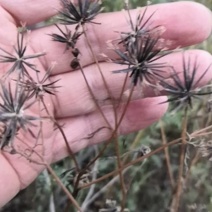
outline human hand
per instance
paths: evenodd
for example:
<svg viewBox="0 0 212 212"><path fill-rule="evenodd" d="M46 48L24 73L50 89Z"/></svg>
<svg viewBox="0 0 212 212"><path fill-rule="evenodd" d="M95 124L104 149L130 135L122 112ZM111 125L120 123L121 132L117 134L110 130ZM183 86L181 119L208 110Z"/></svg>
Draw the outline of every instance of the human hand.
<svg viewBox="0 0 212 212"><path fill-rule="evenodd" d="M64 53L64 46L58 43L52 42L48 34L53 33L58 33L58 30L53 26L40 29L31 32L30 41L28 48L28 52L40 52L44 51L48 54L39 60L37 65L43 73L55 60L57 64L52 72L51 81L59 79L58 86L62 86L58 90L55 97L49 96L45 99L49 106L49 110L53 113L58 122L65 125L64 130L73 151L76 152L90 145L95 144L110 138L111 132L107 129L99 131L92 139L81 139L86 137L85 133L89 134L96 131L101 126L105 125L104 121L95 106L80 71L70 71L70 56L68 52ZM147 16L157 10L155 14L152 18L153 25L163 25L166 29L162 37L171 41L169 48L183 47L198 43L206 39L211 32L212 24L212 17L209 10L199 4L188 2L180 2L178 3L173 3L150 6L147 12ZM54 15L60 7L59 0L38 0L32 3L30 0L24 0L17 2L10 0L0 0L0 24L1 22L0 35L1 45L7 46L11 46L11 43L16 43L17 27L21 22L25 22L29 25L36 23ZM0 182L0 207L8 201L18 192L30 184L45 167L31 162L17 155L12 155L2 152L0 155L0 165L1 169ZM126 114L119 129L119 134L126 134L147 127L159 119L167 111L168 104L157 104L166 100L166 96L155 97L153 93L145 92L145 98L131 101ZM92 41L92 45L96 55L103 53L107 54L111 53L107 49L106 42L117 38L115 31L126 31L128 27L126 19L121 11L116 13L102 14L97 17L95 21L103 24L89 26L87 32ZM102 101L108 98L107 93L104 88L101 78L89 50L86 46L85 41L81 40L78 46L83 56L82 64L86 73L86 76L95 95L98 100ZM64 141L58 131L53 131L51 124L45 128L45 160L50 163L55 162L67 156L68 152ZM101 62L101 67L105 77L114 96L117 97L120 92L123 82L124 76L120 74L113 74L112 71L118 69L118 65ZM211 55L205 51L195 50L191 50L189 53L193 59L197 56L199 66L198 75L208 67L211 62ZM173 53L160 60L168 60L177 70L182 66L182 53ZM104 112L110 123L114 124L113 110L110 104L105 103L102 107ZM209 79L207 74L200 83L206 84ZM134 10L131 14L136 17L138 10Z"/></svg>

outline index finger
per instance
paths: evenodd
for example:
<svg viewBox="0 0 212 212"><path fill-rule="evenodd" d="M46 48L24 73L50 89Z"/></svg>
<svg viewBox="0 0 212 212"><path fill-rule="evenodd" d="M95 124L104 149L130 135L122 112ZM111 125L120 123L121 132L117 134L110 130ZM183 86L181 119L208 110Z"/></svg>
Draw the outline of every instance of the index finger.
<svg viewBox="0 0 212 212"><path fill-rule="evenodd" d="M182 47L192 45L203 41L210 35L212 26L212 17L211 13L207 8L200 4L192 2L177 2L173 3L169 3L149 6L145 15L145 19L147 19L155 12L151 19L152 27L160 25L164 27L167 30L162 34L162 38L171 42L170 48ZM130 27L123 12L116 12L114 13L109 13L101 14L95 18L95 22L101 23L101 25L88 24L86 33L87 33L95 55L97 56L99 60L103 60L98 56L102 53L109 55L113 58L115 56L112 51L107 48L107 41L117 39L118 37L117 31L122 32L128 32ZM38 52L45 50L48 53L42 62L45 67L49 66L52 61L56 61L57 65L53 74L64 73L70 71L70 61L73 59L69 51L64 53L64 47L61 43L53 42L48 34L55 33L59 33L57 28L54 26L50 26L32 32L31 45ZM94 62L93 58L85 38L81 37L77 46L81 53L82 54L81 65L86 66ZM145 7L141 9L133 10L131 13L133 20L136 20L138 13L144 11ZM68 28L73 31L75 26L72 25Z"/></svg>
<svg viewBox="0 0 212 212"><path fill-rule="evenodd" d="M0 0L0 5L10 13L16 21L16 22L20 24L20 22L25 23L28 25L34 24L45 20L57 14L59 9L61 8L60 1L61 0L38 0L34 1L28 0L21 0L17 1L11 0Z"/></svg>

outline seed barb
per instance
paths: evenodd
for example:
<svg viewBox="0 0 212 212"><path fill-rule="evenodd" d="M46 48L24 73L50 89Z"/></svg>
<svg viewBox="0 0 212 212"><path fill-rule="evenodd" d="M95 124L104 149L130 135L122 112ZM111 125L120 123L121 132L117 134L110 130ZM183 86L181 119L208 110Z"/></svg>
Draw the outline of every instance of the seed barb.
<svg viewBox="0 0 212 212"><path fill-rule="evenodd" d="M62 24L67 25L71 25L75 24L79 25L83 25L86 23L91 23L98 24L92 20L95 18L101 11L102 13L103 8L101 5L101 1L97 0L92 1L88 0L78 0L76 5L71 2L72 1L66 0L61 0L61 4L63 8L60 12L60 15L59 20L61 23Z"/></svg>
<svg viewBox="0 0 212 212"><path fill-rule="evenodd" d="M162 80L160 83L163 89L169 96L168 100L164 102L172 102L177 110L183 108L188 108L186 107L192 108L193 106L193 99L198 99L201 97L199 96L207 95L212 93L212 91L208 91L206 92L202 91L204 87L199 89L198 85L209 70L211 66L210 64L208 67L201 75L198 79L196 79L197 69L198 71L197 59L195 59L194 63L192 66L190 57L189 57L186 62L185 55L183 55L183 66L182 64L183 73L182 80L179 76L179 74L172 66L172 73L171 78L173 82L170 82L166 80Z"/></svg>
<svg viewBox="0 0 212 212"><path fill-rule="evenodd" d="M77 42L79 38L79 37L84 33L80 32L75 31L73 34L66 26L66 32L65 32L56 24L54 25L58 28L62 35L61 35L54 33L50 35L52 38L52 40L58 42L66 44L66 46L65 51L69 49L70 48L74 49Z"/></svg>
<svg viewBox="0 0 212 212"><path fill-rule="evenodd" d="M139 83L138 82L142 83L144 82L151 85L154 81L159 79L162 78L163 68L167 67L168 65L166 63L162 62L158 62L156 61L170 53L169 51L165 52L162 52L162 49L158 48L158 50L156 47L159 41L160 37L154 38L148 35L147 39L136 39L134 43L130 44L132 45L127 48L127 51L124 52L119 49L114 49L115 53L117 54L119 58L111 61L117 64L124 65L126 66L126 68L118 70L114 70L113 73L129 73L132 80L133 85L135 86Z"/></svg>
<svg viewBox="0 0 212 212"><path fill-rule="evenodd" d="M24 33L17 32L17 45L13 47L15 53L14 55L0 47L0 51L1 51L5 54L0 54L0 63L12 63L12 67L8 70L7 71L4 77L6 78L7 77L13 73L17 71L21 77L28 76L26 77L31 78L30 74L28 72L27 67L37 72L39 72L39 71L36 67L36 65L27 61L27 60L40 57L45 55L45 53L44 52L38 53L36 53L32 55L26 55L27 46L24 43Z"/></svg>
<svg viewBox="0 0 212 212"><path fill-rule="evenodd" d="M15 137L19 130L19 129L23 129L24 131L28 130L28 126L37 126L32 122L39 119L41 118L30 115L26 114L25 110L26 110L31 107L34 103L35 102L28 102L29 98L29 93L27 92L22 88L21 88L16 84L16 88L14 93L12 93L11 85L9 82L8 86L1 82L1 90L0 95L1 99L0 108L0 120L1 126L3 125L4 126L4 130L1 136L0 137L0 147L1 149L5 146L13 143L13 141Z"/></svg>

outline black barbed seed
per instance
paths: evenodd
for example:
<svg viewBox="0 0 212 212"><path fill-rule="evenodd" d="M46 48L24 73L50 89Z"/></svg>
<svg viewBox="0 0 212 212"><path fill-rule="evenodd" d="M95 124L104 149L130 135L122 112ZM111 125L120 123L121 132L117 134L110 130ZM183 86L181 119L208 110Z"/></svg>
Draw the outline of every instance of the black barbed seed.
<svg viewBox="0 0 212 212"><path fill-rule="evenodd" d="M46 93L51 95L55 95L55 92L57 92L56 88L62 87L55 84L61 79L53 80L55 81L50 81L50 75L52 71L52 67L50 67L46 72L42 79L40 79L38 73L37 76L37 80L31 78L24 81L22 80L18 81L19 85L23 86L23 88L27 91L25 92L29 92L29 98L32 98L34 95L36 98L41 97Z"/></svg>
<svg viewBox="0 0 212 212"><path fill-rule="evenodd" d="M38 58L45 55L45 53L44 52L32 54L33 55L28 55L26 54L27 46L24 41L24 33L20 32L18 32L17 35L17 43L13 48L15 52L14 54L11 53L4 49L0 47L0 51L4 52L2 53L4 54L0 54L0 63L11 63L12 65L12 67L8 70L7 70L5 76L4 74L4 78L8 77L10 75L15 72L17 72L20 77L22 77L26 76L27 78L31 78L31 77L27 69L28 68L35 71L35 72L39 72L35 64L28 62L28 60L36 58Z"/></svg>
<svg viewBox="0 0 212 212"><path fill-rule="evenodd" d="M77 58L75 58L71 61L70 66L71 68L76 69L80 66L79 59Z"/></svg>
<svg viewBox="0 0 212 212"><path fill-rule="evenodd" d="M124 52L122 50L114 48L115 53L118 55L118 59L111 59L112 62L118 64L123 65L126 67L118 70L114 70L113 73L129 73L129 77L132 79L132 83L135 87L138 83L138 82L151 85L154 81L159 79L163 77L163 69L170 66L167 63L163 62L157 62L158 60L167 55L171 53L171 51L167 51L163 52L163 49L157 48L159 49L156 48L159 41L160 41L160 37L159 36L156 38L152 38L149 34L145 39L141 39L137 38Z"/></svg>
<svg viewBox="0 0 212 212"><path fill-rule="evenodd" d="M73 56L77 58L79 56L80 52L78 48L74 48L72 51Z"/></svg>
<svg viewBox="0 0 212 212"><path fill-rule="evenodd" d="M166 48L166 44L165 40L160 37L164 32L163 28L165 27L159 25L155 26L152 25L151 20L155 13L156 12L151 13L147 18L147 7L138 15L135 22L132 19L129 8L128 2L125 4L129 19L129 23L131 31L125 32L120 32L120 38L111 43L116 54L116 59L109 59L110 62L118 64L123 65L123 69L115 70L114 69L113 73L123 73L128 74L134 87L139 84L138 83L142 86L151 86L156 87L156 83L162 78L164 77L164 69L170 67L168 63L164 62L160 62L160 59L172 52L170 49L169 52ZM116 41L118 40L118 44Z"/></svg>
<svg viewBox="0 0 212 212"><path fill-rule="evenodd" d="M170 80L161 80L160 84L162 88L169 96L168 100L164 102L169 102L173 103L174 108L178 110L179 109L183 107L186 108L192 108L193 106L193 101L194 99L198 99L202 96L212 94L211 88L209 91L201 91L205 88L204 87L200 88L198 85L209 70L211 66L210 64L207 69L196 79L196 76L198 68L199 68L197 64L197 57L195 60L193 64L191 64L191 60L189 56L186 62L185 54L184 56L183 54L183 59L182 72L183 74L182 79L179 75L181 72L180 73L176 71L174 67L172 67L172 75L169 77L173 80L172 81L171 83Z"/></svg>
<svg viewBox="0 0 212 212"><path fill-rule="evenodd" d="M52 40L58 42L66 44L66 46L65 51L69 49L70 48L75 49L75 46L78 40L83 33L81 32L77 32L76 30L73 34L67 27L67 26L65 27L66 31L65 32L56 24L54 25L58 28L62 35L61 35L54 33L49 35L52 37Z"/></svg>
<svg viewBox="0 0 212 212"><path fill-rule="evenodd" d="M150 22L156 11L151 14L147 19L146 16L146 15L148 8L147 6L141 14L140 12L136 19L136 22L134 23L131 16L129 8L128 7L126 8L128 15L129 19L129 23L131 30L132 31L126 32L120 32L120 37L118 40L118 44L123 44L126 48L136 41L136 39L145 39L146 37L151 35L152 37L160 35L164 32L164 27L159 25L152 27L151 25L152 23Z"/></svg>
<svg viewBox="0 0 212 212"><path fill-rule="evenodd" d="M32 106L35 102L36 101L33 101L29 102L29 92L26 92L24 88L18 86L20 85L16 84L15 92L12 92L11 84L9 83L8 85L1 82L1 86L0 97L2 102L0 104L0 122L2 126L2 123L5 127L4 133L1 136L1 148L8 145L12 143L19 129L24 129L22 130L27 131L28 127L31 126L36 126L33 122L40 119L40 117L33 116L26 113L25 110L26 110Z"/></svg>
<svg viewBox="0 0 212 212"><path fill-rule="evenodd" d="M88 0L78 0L76 5L70 1L68 0L61 0L61 4L63 9L60 11L60 15L58 19L59 20L61 24L68 25L70 25L77 24L76 29L77 31L80 24L81 25L82 25L86 23L90 23L97 24L97 23L93 21L96 16L103 10L101 3L101 1L97 0L92 1Z"/></svg>

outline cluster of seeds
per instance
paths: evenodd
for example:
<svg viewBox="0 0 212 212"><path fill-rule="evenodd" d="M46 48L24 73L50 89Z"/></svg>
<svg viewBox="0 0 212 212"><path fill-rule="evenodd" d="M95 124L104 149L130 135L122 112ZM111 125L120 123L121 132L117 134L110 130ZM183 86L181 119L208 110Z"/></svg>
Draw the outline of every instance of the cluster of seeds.
<svg viewBox="0 0 212 212"><path fill-rule="evenodd" d="M209 69L209 66L197 80L195 78L198 67L197 63L193 65L187 60L183 56L183 65L182 69L183 75L183 79L180 78L176 70L167 63L161 62L159 60L172 52L165 49L166 43L162 38L163 32L163 26L156 26L152 27L152 19L154 13L147 17L148 6L144 11L139 14L134 22L131 17L128 3L126 2L126 10L128 14L131 32L120 32L120 37L113 42L114 50L117 55L115 59L110 59L110 62L123 65L123 69L113 70L113 74L125 73L131 78L132 86L149 86L151 87L157 85L159 90L164 90L170 96L167 102L173 102L178 108L185 107L192 107L192 102L193 98L211 93L210 91L202 92L200 88L196 88ZM33 117L26 114L25 110L37 101L43 97L44 93L54 95L58 80L51 82L49 80L52 68L48 69L42 79L39 79L39 71L34 63L30 63L31 59L38 58L46 54L43 52L30 55L26 54L27 46L24 41L24 37L27 33L26 29L17 33L17 44L13 47L14 54L0 47L0 63L6 63L11 65L3 76L1 82L1 89L0 120L1 124L4 128L1 138L0 147L11 145L19 130L22 129L27 130L34 120L42 119L39 117ZM70 51L72 55L72 59L70 63L71 68L75 70L81 67L80 62L79 55L83 55L77 47L77 44L80 38L85 35L85 24L99 24L94 19L103 9L100 1L78 0L75 4L68 0L61 0L62 10L59 12L58 21L55 25L59 32L50 35L53 41L65 44L65 51ZM170 75L168 79L164 78L164 68L170 68ZM69 24L75 26L73 32L68 29ZM31 71L33 71L36 77L32 77ZM11 90L11 83L13 88Z"/></svg>
<svg viewBox="0 0 212 212"><path fill-rule="evenodd" d="M44 94L47 93L53 95L55 94L55 89L59 87L56 84L58 80L51 82L49 80L50 74L53 68L49 68L40 80L40 71L37 69L36 64L32 63L31 61L45 55L45 53L43 52L30 55L27 54L27 46L23 36L27 35L28 31L24 28L17 33L17 44L12 48L12 53L0 47L0 63L6 64L8 68L2 77L0 83L1 89L0 94L1 98L0 109L1 137L0 144L0 148L2 149L6 146L12 147L15 138L18 134L21 129L30 133L34 137L36 137L30 127L38 127L34 122L42 120L42 117L32 115L29 112L31 107L38 102L44 99Z"/></svg>
<svg viewBox="0 0 212 212"><path fill-rule="evenodd" d="M125 1L125 7L129 20L129 31L125 32L119 32L119 36L116 40L112 41L112 48L116 56L112 59L108 54L106 60L112 63L120 65L119 70L112 70L112 74L126 74L126 76L131 82L131 88L142 89L146 86L166 93L169 97L165 103L172 102L175 109L185 109L192 108L193 104L193 100L201 96L211 94L211 90L204 91L203 88L198 87L202 80L209 70L210 66L197 78L196 76L199 67L197 63L192 63L189 57L187 58L183 53L182 62L182 70L179 72L167 62L163 62L167 55L172 54L172 50L167 50L167 41L163 39L164 26L154 26L152 19L155 13L147 15L148 7L139 13L135 21L132 19L129 8L128 1ZM59 80L51 81L50 78L53 67L49 67L42 76L35 63L30 62L46 55L44 52L36 53L30 56L27 52L28 48L26 42L27 30L22 30L17 32L17 41L15 46L9 51L0 47L0 63L6 64L7 69L0 81L0 149L12 147L21 130L28 132L32 136L37 139L41 134L35 135L32 128L40 126L44 118L40 115L31 115L30 110L35 104L42 105L41 110L46 110L46 114L45 119L55 122L54 117L50 117L45 104L46 93L53 96L59 87L57 84ZM89 88L89 86L86 80L86 75L81 64L83 58L83 54L78 47L78 42L83 36L87 38L86 29L86 24L102 24L95 21L96 16L103 11L101 0L78 0L73 3L69 0L60 0L62 8L59 12L57 22L55 26L58 33L54 33L49 35L53 42L58 42L64 45L64 51L70 54L70 67L75 71L80 70ZM75 166L71 171L70 184L78 183L73 193L77 196L79 189L84 183L88 183L90 176L90 172L86 170L80 172ZM101 211L119 211L119 207L113 202L109 201L106 208ZM97 132L105 127L102 127L88 137L90 139ZM163 77L168 75L164 70L169 70L169 77ZM142 154L138 154L136 158L144 156L143 151ZM72 31L69 29L71 24L74 26ZM118 122L116 129L121 124ZM107 90L107 83L105 82L105 87ZM112 133L115 135L117 129ZM96 64L98 67L98 62L96 59ZM125 81L122 86L125 87ZM131 95L128 100L130 101Z"/></svg>

